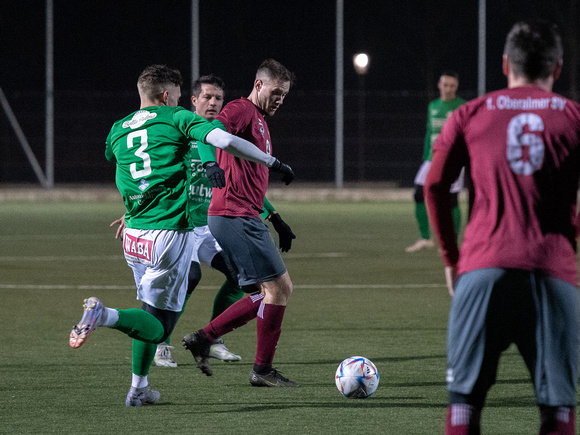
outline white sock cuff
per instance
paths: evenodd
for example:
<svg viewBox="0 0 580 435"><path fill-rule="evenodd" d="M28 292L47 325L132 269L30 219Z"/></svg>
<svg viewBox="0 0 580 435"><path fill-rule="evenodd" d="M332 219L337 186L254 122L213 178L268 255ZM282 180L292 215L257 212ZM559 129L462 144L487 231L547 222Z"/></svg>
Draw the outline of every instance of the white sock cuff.
<svg viewBox="0 0 580 435"><path fill-rule="evenodd" d="M147 376L141 376L134 374L132 374L132 387L137 388L143 388L147 386L148 385L148 381Z"/></svg>
<svg viewBox="0 0 580 435"><path fill-rule="evenodd" d="M100 326L110 327L114 326L119 320L119 314L118 310L105 307L102 320L102 325Z"/></svg>

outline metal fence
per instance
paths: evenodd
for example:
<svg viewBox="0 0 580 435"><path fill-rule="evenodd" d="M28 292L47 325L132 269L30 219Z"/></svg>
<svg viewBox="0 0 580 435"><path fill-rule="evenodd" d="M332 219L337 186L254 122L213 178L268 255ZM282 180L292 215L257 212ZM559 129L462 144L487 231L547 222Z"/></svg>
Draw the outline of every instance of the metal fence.
<svg viewBox="0 0 580 435"><path fill-rule="evenodd" d="M421 160L428 102L437 96L419 92L371 92L345 91L344 182L388 182L401 187L411 186ZM55 164L54 171L56 183L110 183L114 178L114 165L105 160L104 154L105 139L113 122L138 109L139 102L137 92L93 92L55 91ZM330 92L296 91L291 93L280 110L269 122L275 156L292 165L300 182L333 182L335 175L335 130L334 94ZM12 92L4 90L13 110L39 161L44 163L44 94L34 92ZM0 183L28 183L37 181L33 172L4 113L0 113ZM248 91L228 91L226 101L246 95ZM462 92L461 96L467 99L475 97L475 92ZM190 108L185 98L184 106Z"/></svg>

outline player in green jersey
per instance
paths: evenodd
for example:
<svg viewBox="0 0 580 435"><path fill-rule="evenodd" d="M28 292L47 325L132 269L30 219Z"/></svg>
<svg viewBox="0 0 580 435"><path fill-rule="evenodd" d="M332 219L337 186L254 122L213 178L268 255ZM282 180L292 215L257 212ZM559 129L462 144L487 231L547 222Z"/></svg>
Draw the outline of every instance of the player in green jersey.
<svg viewBox="0 0 580 435"><path fill-rule="evenodd" d="M466 101L456 96L459 83L458 74L452 71L445 71L440 77L437 85L440 93L440 97L429 103L427 126L424 143L423 162L414 180L415 187L414 191L415 213L421 237L412 245L406 248L406 252L414 252L426 248L432 248L436 245L430 237L430 228L423 193L423 188L431 163L433 153L432 146L440 132L445 122L452 112ZM463 187L463 173L450 189L453 194L453 211L456 231L457 235L460 229L461 217L458 205L458 193Z"/></svg>
<svg viewBox="0 0 580 435"><path fill-rule="evenodd" d="M199 116L177 105L181 94L181 73L162 65L153 65L142 71L137 83L141 104L140 109L114 124L106 142L106 158L116 162L116 182L126 206L123 246L128 265L132 268L137 288L137 299L143 302L142 309L113 309L105 307L99 299L92 297L85 300L83 316L71 332L69 342L71 347L78 348L86 342L92 330L104 326L119 330L133 338L132 381L125 406L141 406L155 403L160 397L159 392L150 389L147 377L158 343L163 342L172 331L183 306L192 250L192 226L188 218L187 173L185 158L191 140L201 140L235 155L272 168L288 177L294 177L291 168L269 155L256 149L251 143L223 132Z"/></svg>

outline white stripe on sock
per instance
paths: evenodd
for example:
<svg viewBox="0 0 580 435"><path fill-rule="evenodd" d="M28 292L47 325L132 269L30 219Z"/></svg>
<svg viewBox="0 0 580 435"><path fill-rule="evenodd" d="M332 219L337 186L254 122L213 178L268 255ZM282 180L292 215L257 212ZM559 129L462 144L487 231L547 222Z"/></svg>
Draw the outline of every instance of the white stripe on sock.
<svg viewBox="0 0 580 435"><path fill-rule="evenodd" d="M466 404L453 404L451 408L451 425L456 426L469 425L473 406Z"/></svg>
<svg viewBox="0 0 580 435"><path fill-rule="evenodd" d="M557 416L557 420L565 423L569 423L570 419L570 408L566 407L559 407L558 409Z"/></svg>
<svg viewBox="0 0 580 435"><path fill-rule="evenodd" d="M257 294L250 295L250 298L253 303L254 303L264 298L264 295L259 293Z"/></svg>
<svg viewBox="0 0 580 435"><path fill-rule="evenodd" d="M264 311L264 307L265 305L263 301L262 301L258 310L257 316L263 319Z"/></svg>

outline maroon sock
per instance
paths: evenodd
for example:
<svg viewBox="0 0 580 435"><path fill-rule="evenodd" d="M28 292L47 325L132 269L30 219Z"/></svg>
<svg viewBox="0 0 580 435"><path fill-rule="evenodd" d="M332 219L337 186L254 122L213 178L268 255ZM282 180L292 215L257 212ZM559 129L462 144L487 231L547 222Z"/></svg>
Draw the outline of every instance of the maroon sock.
<svg viewBox="0 0 580 435"><path fill-rule="evenodd" d="M539 435L575 435L575 407L549 407L541 406L541 425Z"/></svg>
<svg viewBox="0 0 580 435"><path fill-rule="evenodd" d="M261 367L262 369L271 368L274 355L278 342L281 331L281 326L286 306L267 304L263 304L258 314L257 325L257 347L255 365Z"/></svg>
<svg viewBox="0 0 580 435"><path fill-rule="evenodd" d="M244 325L256 317L264 296L260 294L245 297L236 302L229 307L217 317L213 320L203 329L208 339L213 342L216 339L230 332L235 329Z"/></svg>
<svg viewBox="0 0 580 435"><path fill-rule="evenodd" d="M465 404L453 404L448 407L445 432L445 435L480 435L480 419L481 411L471 405Z"/></svg>

